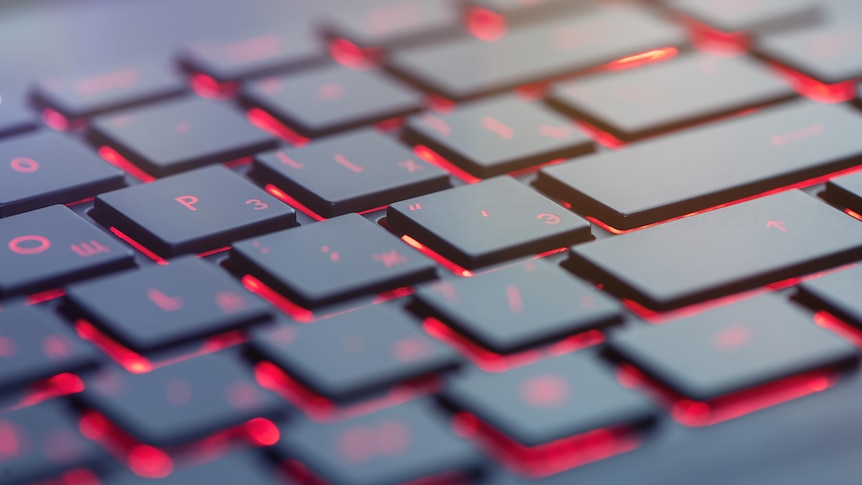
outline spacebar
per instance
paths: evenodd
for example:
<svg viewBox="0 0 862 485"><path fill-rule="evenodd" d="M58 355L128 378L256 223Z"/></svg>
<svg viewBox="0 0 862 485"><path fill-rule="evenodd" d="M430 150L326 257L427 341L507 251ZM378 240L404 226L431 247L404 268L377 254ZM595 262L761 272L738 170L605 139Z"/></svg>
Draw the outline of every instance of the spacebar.
<svg viewBox="0 0 862 485"><path fill-rule="evenodd" d="M635 301L653 310L667 310L750 289L769 283L826 269L862 258L862 223L803 192L794 190L781 193L621 235L573 247L565 266L570 270L603 285L607 291Z"/></svg>

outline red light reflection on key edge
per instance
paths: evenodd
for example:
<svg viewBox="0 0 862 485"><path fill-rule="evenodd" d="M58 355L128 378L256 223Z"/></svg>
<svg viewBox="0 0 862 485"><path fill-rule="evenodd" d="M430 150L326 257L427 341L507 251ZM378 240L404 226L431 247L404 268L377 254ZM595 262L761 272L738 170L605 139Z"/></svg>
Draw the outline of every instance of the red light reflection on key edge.
<svg viewBox="0 0 862 485"><path fill-rule="evenodd" d="M823 103L832 104L845 102L856 98L857 94L856 81L848 81L831 84L824 83L784 65L774 62L769 62L772 69L788 81L795 90L803 96L812 100Z"/></svg>
<svg viewBox="0 0 862 485"><path fill-rule="evenodd" d="M98 153L104 160L136 178L142 182L147 183L154 181L156 178L150 175L135 165L110 146L105 145L98 148Z"/></svg>
<svg viewBox="0 0 862 485"><path fill-rule="evenodd" d="M200 96L209 99L223 100L230 99L236 96L239 90L239 83L234 81L224 82L220 82L208 75L201 73L193 73L190 77L190 83L193 91Z"/></svg>
<svg viewBox="0 0 862 485"><path fill-rule="evenodd" d="M162 265L167 265L169 262L146 247L121 231L115 227L111 226L109 229L113 234L156 263Z"/></svg>
<svg viewBox="0 0 862 485"><path fill-rule="evenodd" d="M277 136L287 141L293 145L298 147L307 144L310 140L306 137L294 131L286 126L271 115L262 109L253 107L247 111L247 118L251 124L261 129Z"/></svg>

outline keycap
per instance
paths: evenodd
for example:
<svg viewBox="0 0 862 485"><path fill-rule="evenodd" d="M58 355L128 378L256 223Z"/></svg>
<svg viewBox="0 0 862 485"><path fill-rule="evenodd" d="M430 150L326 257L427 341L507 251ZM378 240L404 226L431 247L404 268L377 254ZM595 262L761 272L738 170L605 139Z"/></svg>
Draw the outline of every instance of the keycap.
<svg viewBox="0 0 862 485"><path fill-rule="evenodd" d="M857 212L862 212L862 174L858 173L854 173L831 179L826 185L826 189L823 195L829 201Z"/></svg>
<svg viewBox="0 0 862 485"><path fill-rule="evenodd" d="M408 43L426 42L453 35L458 32L460 11L453 2L434 0L374 0L361 2L347 2L328 12L322 21L322 28L327 35L348 40L355 45L364 48L400 47Z"/></svg>
<svg viewBox="0 0 862 485"><path fill-rule="evenodd" d="M250 124L236 111L217 102L198 98L189 98L181 100L160 103L122 112L94 120L88 137L95 146L107 145L140 168L154 176L163 176L210 164L233 161L278 146L275 138Z"/></svg>
<svg viewBox="0 0 862 485"><path fill-rule="evenodd" d="M523 101L514 96L507 96L464 105L447 114L426 113L410 117L405 126L404 139L412 144L427 146L451 162L477 176L488 177L530 167L557 159L574 157L594 151L592 140L574 126L568 119L537 103Z"/></svg>
<svg viewBox="0 0 862 485"><path fill-rule="evenodd" d="M349 214L324 221L239 242L233 245L231 260L237 272L251 274L303 305L317 306L356 296L394 289L432 278L436 274L433 262L405 245L381 228L356 214Z"/></svg>
<svg viewBox="0 0 862 485"><path fill-rule="evenodd" d="M11 135L37 128L36 118L33 113L26 109L22 98L17 93L3 90L0 94L0 136L4 136Z"/></svg>
<svg viewBox="0 0 862 485"><path fill-rule="evenodd" d="M655 310L664 310L757 287L764 284L825 269L862 258L862 226L854 219L802 192L793 190L780 193L573 248L565 265L568 269L604 283L607 291L639 302Z"/></svg>
<svg viewBox="0 0 862 485"><path fill-rule="evenodd" d="M101 160L95 153L76 141L54 132L42 131L7 139L0 145L0 168L2 172L0 183L0 218L50 205L73 202L124 186L124 173Z"/></svg>
<svg viewBox="0 0 862 485"><path fill-rule="evenodd" d="M132 374L116 368L107 368L86 379L86 389L78 395L85 405L94 409L141 442L159 447L166 447L204 438L217 431L237 426L257 417L274 418L283 413L284 406L277 396L255 384L250 367L230 350L197 357L141 374Z"/></svg>
<svg viewBox="0 0 862 485"><path fill-rule="evenodd" d="M43 310L20 304L13 304L0 308L0 388L6 389L27 384L67 372L75 372L89 367L100 361L95 349L77 338L64 321L55 315Z"/></svg>
<svg viewBox="0 0 862 485"><path fill-rule="evenodd" d="M862 52L862 30L853 22L841 21L812 27L805 29L767 35L760 37L754 51L761 57L774 61L824 83L833 84L862 77L862 62L859 57Z"/></svg>
<svg viewBox="0 0 862 485"><path fill-rule="evenodd" d="M191 464L184 468L174 469L171 474L163 478L143 478L130 472L113 473L106 481L106 485L184 485L191 484L234 485L240 483L248 485L276 485L284 482L278 480L272 466L265 458L250 451L231 451L226 456L201 464Z"/></svg>
<svg viewBox="0 0 862 485"><path fill-rule="evenodd" d="M450 370L458 364L458 353L421 332L418 322L396 307L385 305L374 305L328 318L313 325L265 327L255 332L252 344L256 350L318 394L331 399L343 401L358 397L365 393L387 389L402 382Z"/></svg>
<svg viewBox="0 0 862 485"><path fill-rule="evenodd" d="M323 138L303 147L269 152L256 157L252 175L261 181L275 185L321 216L328 217L374 209L405 198L422 195L450 187L448 173L415 156L408 148L374 129L369 128Z"/></svg>
<svg viewBox="0 0 862 485"><path fill-rule="evenodd" d="M758 385L805 372L849 363L857 359L855 346L815 324L806 313L775 296L766 294L661 325L653 326L633 326L612 335L609 344L613 350L647 373L686 397L701 401L706 401Z"/></svg>
<svg viewBox="0 0 862 485"><path fill-rule="evenodd" d="M32 406L10 412L0 414L0 441L3 445L0 449L0 471L4 484L14 484L35 483L40 480L55 478L68 470L93 467L105 459L105 455L95 443L84 438L78 429L77 421L71 411L61 399L55 399Z"/></svg>
<svg viewBox="0 0 862 485"><path fill-rule="evenodd" d="M0 296L9 296L52 289L73 281L133 266L133 252L110 236L90 225L65 206L55 205L0 220L0 268Z"/></svg>
<svg viewBox="0 0 862 485"><path fill-rule="evenodd" d="M412 113L421 109L422 96L379 71L370 70L360 71L333 65L286 76L269 78L249 84L245 93L246 102L267 112L303 136L315 137L378 122Z"/></svg>
<svg viewBox="0 0 862 485"><path fill-rule="evenodd" d="M862 150L862 141L852 133L862 129L862 117L849 107L799 100L755 114L644 142L620 151L581 158L574 162L542 169L536 182L539 189L572 204L574 210L581 214L592 216L618 229L629 229L684 215L799 182L858 164Z"/></svg>
<svg viewBox="0 0 862 485"><path fill-rule="evenodd" d="M446 280L420 286L415 294L418 302L456 329L478 342L484 347L498 353L510 353L585 331L603 327L621 321L621 308L615 301L551 263L538 259L467 278Z"/></svg>
<svg viewBox="0 0 862 485"><path fill-rule="evenodd" d="M469 443L456 436L442 416L428 401L415 401L358 417L333 423L318 423L308 420L299 420L282 429L282 439L274 447L277 454L294 458L307 467L312 474L333 485L391 485L440 476L453 480L455 475L465 477L475 474L481 462L479 455Z"/></svg>
<svg viewBox="0 0 862 485"><path fill-rule="evenodd" d="M406 234L459 265L472 268L545 251L591 239L590 224L510 177L498 177L478 183L391 204L387 211L387 222L398 232Z"/></svg>
<svg viewBox="0 0 862 485"><path fill-rule="evenodd" d="M813 280L804 282L800 287L800 292L797 298L812 307L825 309L834 315L858 326L862 326L862 301L859 297L860 281L862 281L862 267L857 266L844 270L835 272Z"/></svg>
<svg viewBox="0 0 862 485"><path fill-rule="evenodd" d="M507 24L519 25L525 23L550 19L562 15L566 15L573 11L578 12L586 11L594 6L591 0L471 0L465 0L465 5L469 13L471 8L481 9L503 17Z"/></svg>
<svg viewBox="0 0 862 485"><path fill-rule="evenodd" d="M180 75L166 64L158 62L142 62L102 69L96 69L43 79L35 84L32 95L38 105L53 109L71 120L83 118L181 95L187 90Z"/></svg>
<svg viewBox="0 0 862 485"><path fill-rule="evenodd" d="M229 82L247 79L282 71L291 71L315 65L324 60L324 51L309 33L303 32L286 31L284 32L253 35L232 36L228 39L222 38L196 42L184 49L180 56L180 63L188 70L205 74L220 82Z"/></svg>
<svg viewBox="0 0 862 485"><path fill-rule="evenodd" d="M397 50L388 57L387 66L395 72L422 87L439 93L450 99L461 100L501 91L520 85L593 68L615 60L659 49L668 49L664 53L669 56L686 43L682 30L672 24L636 8L616 8L560 18L548 23L514 30L495 42L487 42L471 37Z"/></svg>
<svg viewBox="0 0 862 485"><path fill-rule="evenodd" d="M467 411L495 429L524 446L533 447L598 429L640 426L650 421L654 414L653 406L647 398L621 386L616 380L613 369L601 363L593 352L582 351L551 358L503 373L491 373L472 368L453 378L442 394L443 399L458 409Z"/></svg>
<svg viewBox="0 0 862 485"><path fill-rule="evenodd" d="M166 266L158 265L129 271L70 286L67 291L67 298L88 316L92 322L134 350L146 351L239 328L267 320L270 313L268 305L244 289L238 282L223 271L204 261L189 256L173 260Z"/></svg>
<svg viewBox="0 0 862 485"><path fill-rule="evenodd" d="M169 177L149 184L144 184L100 195L96 199L92 215L105 225L113 226L159 255L170 256L219 248L236 240L290 227L296 224L295 211L223 166L212 166Z"/></svg>
<svg viewBox="0 0 862 485"><path fill-rule="evenodd" d="M797 94L786 82L763 66L746 57L723 58L700 54L693 54L632 70L612 71L555 85L550 92L550 103L568 115L584 119L623 140L642 138L710 119L755 107L768 105L793 98Z"/></svg>
<svg viewBox="0 0 862 485"><path fill-rule="evenodd" d="M818 2L811 0L670 0L667 4L672 9L724 32L732 33L742 31L760 33L791 28L818 21L822 15L822 9Z"/></svg>

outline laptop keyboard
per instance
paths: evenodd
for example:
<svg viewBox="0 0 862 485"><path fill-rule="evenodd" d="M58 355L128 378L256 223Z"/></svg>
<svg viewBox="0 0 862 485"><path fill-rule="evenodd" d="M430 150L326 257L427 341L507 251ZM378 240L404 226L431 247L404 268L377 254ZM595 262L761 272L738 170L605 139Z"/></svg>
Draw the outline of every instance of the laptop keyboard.
<svg viewBox="0 0 862 485"><path fill-rule="evenodd" d="M616 460L669 447L662 433L693 441L739 422L775 419L774 411L852 387L862 338L860 297L862 246L862 118L855 86L862 77L862 34L855 23L813 0L682 0L615 2L579 0L358 0L338 6L306 31L239 28L208 35L184 34L180 48L159 59L130 55L124 64L84 63L66 75L31 78L28 91L2 97L0 127L0 484L79 485L213 483L336 485L576 483L579 470L609 464L591 479L617 484Z"/></svg>

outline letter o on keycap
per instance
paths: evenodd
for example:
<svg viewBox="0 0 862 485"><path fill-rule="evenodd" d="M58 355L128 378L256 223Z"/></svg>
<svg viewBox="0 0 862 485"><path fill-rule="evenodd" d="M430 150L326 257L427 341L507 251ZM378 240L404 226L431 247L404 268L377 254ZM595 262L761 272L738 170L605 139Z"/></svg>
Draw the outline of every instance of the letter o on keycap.
<svg viewBox="0 0 862 485"><path fill-rule="evenodd" d="M13 159L10 163L12 169L21 173L30 173L35 172L39 170L39 166L38 162L30 158L24 157L18 157Z"/></svg>
<svg viewBox="0 0 862 485"><path fill-rule="evenodd" d="M8 245L9 249L17 254L28 255L33 255L41 253L49 249L51 245L51 241L43 236L35 235L26 235L13 238ZM36 243L35 247L32 243Z"/></svg>

